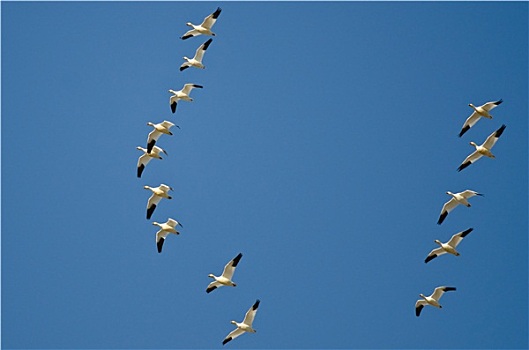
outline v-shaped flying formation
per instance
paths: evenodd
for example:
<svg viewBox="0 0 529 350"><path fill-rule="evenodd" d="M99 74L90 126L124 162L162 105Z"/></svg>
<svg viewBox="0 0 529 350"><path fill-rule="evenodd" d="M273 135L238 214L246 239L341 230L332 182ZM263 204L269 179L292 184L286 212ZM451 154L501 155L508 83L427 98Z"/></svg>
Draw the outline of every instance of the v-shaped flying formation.
<svg viewBox="0 0 529 350"><path fill-rule="evenodd" d="M141 178L148 163L153 159L162 159L162 153L167 155L166 150L157 144L162 135L173 135L171 128L175 126L180 129L179 126L168 120L164 120L159 123L147 122L152 128L147 137L146 149L138 145L137 149L143 152L137 162L137 177ZM214 280L206 288L207 294L222 286L230 286L234 288L237 284L232 280L235 270L242 257L242 253L240 253L226 264L220 276L207 275ZM154 220L151 224L158 227L155 237L157 252L161 253L166 239L170 235L180 236L177 226L183 227L180 222L170 217L163 224ZM220 6L216 11L206 17L202 23L198 25L187 22L186 25L192 28L181 37L182 41L199 35L216 36L212 29L221 12ZM173 188L163 183L156 187L145 185L144 188L152 192L147 202L146 211L146 218L150 220L162 199L173 199L169 193ZM223 341L223 345L236 338L246 332L255 333L252 324L260 302L258 299L246 314L242 323L232 322L237 328L230 333ZM171 94L169 101L171 112L175 113L179 101L193 102L190 94L193 89L203 89L202 85L191 83L185 83L181 90L176 91L171 89L167 90ZM205 69L203 61L205 54L214 39L209 38L196 49L194 57L190 58L183 56L184 61L178 71L182 72L191 67Z"/></svg>
<svg viewBox="0 0 529 350"><path fill-rule="evenodd" d="M505 130L506 126L504 124L498 129L490 134L482 145L478 145L474 142L469 142L475 149L460 165L456 170L459 172L468 167L484 156L491 158L495 158L491 150ZM430 251L424 262L427 263L441 255L448 254L459 256L461 255L456 249L465 237L473 231L473 227L457 233L455 233L446 244L437 239L434 242L440 246ZM483 196L483 194L468 189L459 193L445 192L452 197L443 206L437 224L441 225L451 211L459 205L470 207L469 198L476 196ZM488 102L483 105L476 107L472 104L468 104L474 111L466 120L459 134L461 138L471 127L475 125L480 118L492 119L491 111L504 101L501 99L493 102ZM415 307L417 317L419 316L424 306L428 305L440 308L439 300L444 293L448 291L455 291L456 287L448 287L442 286L436 288L430 297L420 294L421 299L417 300Z"/></svg>

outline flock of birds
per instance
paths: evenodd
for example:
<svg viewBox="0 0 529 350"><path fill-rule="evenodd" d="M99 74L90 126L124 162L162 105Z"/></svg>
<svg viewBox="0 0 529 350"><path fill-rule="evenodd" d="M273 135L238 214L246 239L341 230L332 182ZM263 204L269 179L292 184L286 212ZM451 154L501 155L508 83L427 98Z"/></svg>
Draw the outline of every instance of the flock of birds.
<svg viewBox="0 0 529 350"><path fill-rule="evenodd" d="M494 146L505 129L507 125L503 125L486 138L482 145L478 145L472 141L470 143L475 149L460 165L457 169L458 173L484 156L494 159L495 157L490 150ZM455 249L467 235L473 231L473 227L454 234L445 244L437 239L434 242L440 246L432 250L425 259L425 264L437 257L448 253L457 256L461 254ZM475 196L483 196L483 194L468 189L459 193L445 192L452 197L452 198L443 205L437 224L441 225L452 210L459 205L463 205L467 207L471 207L468 199ZM469 105L474 111L466 120L459 134L460 138L482 118L492 119L492 115L489 112L503 102L502 98L499 101L488 102L481 106L477 107L470 103ZM438 286L430 296L419 294L421 299L417 300L415 306L416 316L419 316L424 306L428 305L441 308L439 301L445 292L451 291L455 291L456 287Z"/></svg>
<svg viewBox="0 0 529 350"><path fill-rule="evenodd" d="M148 135L146 148L138 146L137 149L143 152L137 163L137 177L141 178L146 166L153 158L162 159L162 153L167 155L167 152L156 144L162 135L173 135L170 130L173 126L180 127L169 121L165 120L157 124L147 122L153 129ZM247 332L252 333L256 332L252 325L260 303L258 298L246 313L242 322L230 321L237 327L223 339L223 345ZM206 287L207 294L222 286L237 286L231 279L242 256L240 252L236 257L230 260L225 266L221 275L217 276L211 274L207 276L215 280ZM196 25L189 22L185 24L192 28L181 37L182 40L202 35L215 36L211 29L221 12L221 8L217 8L216 11L206 17L201 24ZM148 200L146 218L150 220L156 208L162 199L173 199L168 192L174 189L165 184L161 184L157 187L143 186L153 193ZM169 234L180 235L177 226L182 227L181 223L169 217L165 223L153 222L152 224L159 227L156 236L157 253L161 253L165 240ZM169 89L171 94L169 102L172 113L176 112L177 104L180 100L190 102L194 101L189 95L194 88L203 88L202 85L186 83L180 91ZM183 57L185 62L180 66L180 72L192 67L206 69L202 62L205 53L212 42L212 37L197 48L194 58Z"/></svg>
<svg viewBox="0 0 529 350"><path fill-rule="evenodd" d="M161 153L168 154L165 150L155 144L162 135L172 135L171 128L176 125L169 121L165 120L157 124L150 122L146 124L154 128L148 135L146 148L138 146L137 149L143 152L137 163L137 177L141 178L146 166L153 158L162 159ZM491 150L507 126L503 125L494 132L480 145L470 142L475 149L458 167L457 171L463 170L483 157L495 158ZM436 238L434 242L440 246L432 250L425 259L425 264L443 254L461 255L456 248L468 234L472 232L474 228L470 228L455 234L445 244ZM442 224L450 212L459 205L470 207L469 198L484 195L472 190L466 190L458 193L446 192L452 198L443 205L437 224ZM240 252L236 257L230 260L225 266L221 276L207 275L214 280L206 287L207 294L222 286L236 286L232 279L233 275L242 256ZM247 312L242 322L230 321L237 327L223 339L223 345L247 332L255 333L252 324L261 301L257 299ZM458 136L461 137L482 118L493 119L489 112L502 103L502 99L494 102L489 102L479 107L469 104L474 111L465 122ZM211 30L221 12L221 7L206 17L200 25L195 25L189 22L185 24L192 28L181 37L182 40L202 35L216 36ZM419 294L421 298L415 303L416 317L420 316L423 307L427 305L442 308L439 301L445 292L456 291L456 287L438 286L430 296ZM178 226L182 227L181 223L169 217L165 223L152 222L152 224L159 227L156 236L157 251L161 253L164 242L169 234L179 235L181 233L175 228ZM143 186L152 192L147 204L147 220L151 218L157 206L163 198L172 199L168 192L173 189L165 184L161 184L157 187ZM176 112L178 101L194 101L189 95L194 88L204 88L201 84L186 83L180 91L169 89L171 94L169 102L172 113ZM205 69L203 62L204 55L212 42L211 38L198 47L193 58L183 57L184 62L180 67L180 72L192 67Z"/></svg>

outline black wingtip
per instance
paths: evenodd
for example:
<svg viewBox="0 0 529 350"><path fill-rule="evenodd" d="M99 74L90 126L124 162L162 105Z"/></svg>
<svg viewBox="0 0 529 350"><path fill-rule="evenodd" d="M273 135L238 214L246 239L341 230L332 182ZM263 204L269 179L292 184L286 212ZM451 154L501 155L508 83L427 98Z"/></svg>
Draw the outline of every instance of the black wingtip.
<svg viewBox="0 0 529 350"><path fill-rule="evenodd" d="M493 103L496 105L498 105L502 103L503 101L503 99L501 99Z"/></svg>
<svg viewBox="0 0 529 350"><path fill-rule="evenodd" d="M461 237L463 237L463 238L467 236L469 233L473 231L473 228L470 228L462 232Z"/></svg>
<svg viewBox="0 0 529 350"><path fill-rule="evenodd" d="M156 205L154 204L152 205L151 206L151 207L147 209L147 214L146 218L149 219L150 219L156 207Z"/></svg>
<svg viewBox="0 0 529 350"><path fill-rule="evenodd" d="M203 45L203 50L207 50L207 49L211 43L213 39L211 38L207 40Z"/></svg>
<svg viewBox="0 0 529 350"><path fill-rule="evenodd" d="M416 310L416 316L419 317L422 310L424 306L425 305L418 305L420 306L416 307L415 312Z"/></svg>
<svg viewBox="0 0 529 350"><path fill-rule="evenodd" d="M214 18L212 19L217 19L220 14L222 10L219 6L215 12L214 12L212 17Z"/></svg>
<svg viewBox="0 0 529 350"><path fill-rule="evenodd" d="M470 128L470 126L466 125L468 126L466 126L460 131L459 136L459 137L463 137L461 136L466 133Z"/></svg>
<svg viewBox="0 0 529 350"><path fill-rule="evenodd" d="M164 238L160 238L160 239L157 243L157 247L158 253L161 253L162 251L162 247L164 243L165 238L164 240Z"/></svg>
<svg viewBox="0 0 529 350"><path fill-rule="evenodd" d="M259 307L260 301L258 298L252 307L253 310L255 310Z"/></svg>
<svg viewBox="0 0 529 350"><path fill-rule="evenodd" d="M433 256L429 256L425 259L425 263L427 263L432 260L436 258L438 256L436 255L431 255Z"/></svg>
<svg viewBox="0 0 529 350"><path fill-rule="evenodd" d="M188 66L182 66L178 69L181 71L185 71L184 70L190 67Z"/></svg>
<svg viewBox="0 0 529 350"><path fill-rule="evenodd" d="M202 85L194 84L193 83L193 87L198 88L203 88L203 86Z"/></svg>
<svg viewBox="0 0 529 350"><path fill-rule="evenodd" d="M180 39L185 40L191 37L193 37L193 35L188 35L180 37Z"/></svg>
<svg viewBox="0 0 529 350"><path fill-rule="evenodd" d="M142 164L137 168L137 177L140 178L141 178L142 173L145 168L145 166L146 165Z"/></svg>
<svg viewBox="0 0 529 350"><path fill-rule="evenodd" d="M437 224L440 225L442 224L446 217L447 217L448 213L446 210L445 212L441 214L438 220Z"/></svg>
<svg viewBox="0 0 529 350"><path fill-rule="evenodd" d="M506 126L504 123L495 133L495 137L497 138L501 136L506 127Z"/></svg>
<svg viewBox="0 0 529 350"><path fill-rule="evenodd" d="M206 293L210 293L211 292L217 288L216 286L212 286L214 287L209 287L206 289Z"/></svg>
<svg viewBox="0 0 529 350"><path fill-rule="evenodd" d="M445 292L452 291L456 291L456 288L454 287L446 287L442 290Z"/></svg>
<svg viewBox="0 0 529 350"><path fill-rule="evenodd" d="M177 105L176 101L175 103L174 101L171 105L171 109L172 113L175 113Z"/></svg>
<svg viewBox="0 0 529 350"><path fill-rule="evenodd" d="M237 266L242 256L242 253L239 253L233 260L232 266L235 267Z"/></svg>
<svg viewBox="0 0 529 350"><path fill-rule="evenodd" d="M457 169L458 173L459 172L467 167L473 163L469 162L471 161L464 163L460 165Z"/></svg>
<svg viewBox="0 0 529 350"><path fill-rule="evenodd" d="M147 146L147 153L151 153L152 150L156 142L156 140L150 140L152 141L148 143Z"/></svg>
<svg viewBox="0 0 529 350"><path fill-rule="evenodd" d="M233 337L229 337L229 338L224 339L222 343L224 345L233 339L231 338Z"/></svg>

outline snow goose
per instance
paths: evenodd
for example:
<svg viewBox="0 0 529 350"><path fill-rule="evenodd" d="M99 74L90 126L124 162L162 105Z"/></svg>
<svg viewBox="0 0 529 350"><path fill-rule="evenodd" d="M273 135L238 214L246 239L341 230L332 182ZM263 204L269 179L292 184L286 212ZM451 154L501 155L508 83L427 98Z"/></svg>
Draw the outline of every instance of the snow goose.
<svg viewBox="0 0 529 350"><path fill-rule="evenodd" d="M203 88L203 86L195 84L191 84L189 83L184 85L184 86L181 90L177 91L170 89L168 91L173 94L170 98L170 104L172 112L172 113L176 113L177 102L180 100L191 102L194 100L188 96L190 92L193 88Z"/></svg>
<svg viewBox="0 0 529 350"><path fill-rule="evenodd" d="M171 218L168 218L167 222L161 224L157 222L153 222L152 224L157 226L161 228L160 229L156 234L156 241L157 245L158 253L162 253L162 247L166 238L169 234L175 234L179 236L180 232L176 230L176 226L182 226L179 222Z"/></svg>
<svg viewBox="0 0 529 350"><path fill-rule="evenodd" d="M490 119L493 119L489 112L503 102L501 98L500 100L492 102L488 102L481 106L476 107L471 103L468 105L475 110L467 119L464 124L462 129L459 134L459 138L470 129L474 125L475 125L480 118L483 117Z"/></svg>
<svg viewBox="0 0 529 350"><path fill-rule="evenodd" d="M153 130L148 134L147 145L147 152L150 153L155 144L158 139L162 134L173 135L170 129L173 126L177 126L175 127L180 128L179 126L174 124L171 122L165 120L161 123L155 124L151 122L148 122L147 125L152 126Z"/></svg>
<svg viewBox="0 0 529 350"><path fill-rule="evenodd" d="M453 197L449 201L444 204L439 218L437 224L442 224L449 212L453 210L456 206L460 204L469 207L471 206L467 199L477 195L482 196L484 195L471 190L466 190L458 193L453 193L449 191L445 193Z"/></svg>
<svg viewBox="0 0 529 350"><path fill-rule="evenodd" d="M207 293L209 293L218 287L223 286L231 286L235 287L236 285L231 279L240 260L242 256L242 253L239 253L236 257L231 260L225 265L222 275L218 277L212 274L207 275L215 280L209 284L206 290Z"/></svg>
<svg viewBox="0 0 529 350"><path fill-rule="evenodd" d="M150 161L150 160L154 158L158 159L162 159L160 153L163 153L167 155L167 152L161 148L157 146L153 147L150 153L149 153L147 149L137 146L137 149L143 151L141 152L145 152L138 158L137 167L137 177L140 178L145 167Z"/></svg>
<svg viewBox="0 0 529 350"><path fill-rule="evenodd" d="M471 232L473 231L473 227L466 230L455 234L454 234L448 242L444 243L436 239L434 242L438 244L440 247L432 250L428 255L425 260L425 264L437 257L446 253L452 254L458 256L461 254L455 249L462 240L465 237Z"/></svg>
<svg viewBox="0 0 529 350"><path fill-rule="evenodd" d="M245 333L245 332L256 333L256 330L252 328L252 324L254 320L260 301L258 298L253 305L246 313L243 322L239 323L233 320L229 323L235 324L237 328L228 334L222 343L224 345L230 341Z"/></svg>
<svg viewBox="0 0 529 350"><path fill-rule="evenodd" d="M195 25L189 22L186 23L187 26L192 27L192 29L185 33L180 39L184 40L194 36L203 35L208 35L214 36L216 35L210 30L215 23L222 10L219 6L215 12L207 16L200 25Z"/></svg>
<svg viewBox="0 0 529 350"><path fill-rule="evenodd" d="M189 58L185 56L182 58L186 61L180 66L180 71L182 71L190 67L194 67L202 69L206 69L202 62L203 57L207 49L213 40L211 38L197 48L195 55L192 59Z"/></svg>
<svg viewBox="0 0 529 350"><path fill-rule="evenodd" d="M162 198L173 199L168 193L169 190L174 190L170 186L163 184L159 185L161 186L156 187L144 186L144 189L148 189L152 191L152 194L148 201L147 206L147 219L150 219L157 205Z"/></svg>
<svg viewBox="0 0 529 350"><path fill-rule="evenodd" d="M450 291L454 291L457 289L454 287L442 286L435 288L434 292L429 296L424 296L422 293L418 295L423 299L418 299L415 305L416 316L419 317L423 307L426 305L430 305L439 308L443 307L439 304L439 300L445 292Z"/></svg>
<svg viewBox="0 0 529 350"><path fill-rule="evenodd" d="M479 146L475 142L470 142L470 146L471 145L475 147L475 151L468 156L456 170L460 171L464 169L484 156L494 159L495 157L491 152L492 147L493 147L503 132L507 125L502 125L500 128L487 137L487 138L483 144Z"/></svg>

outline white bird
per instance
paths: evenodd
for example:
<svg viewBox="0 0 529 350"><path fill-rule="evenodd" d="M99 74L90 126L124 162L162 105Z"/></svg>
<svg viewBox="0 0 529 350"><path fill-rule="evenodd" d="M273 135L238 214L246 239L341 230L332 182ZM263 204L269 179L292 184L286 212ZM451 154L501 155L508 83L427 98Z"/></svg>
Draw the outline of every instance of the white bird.
<svg viewBox="0 0 529 350"><path fill-rule="evenodd" d="M172 126L176 126L177 128L181 128L177 125L176 125L169 121L164 120L162 123L155 124L151 122L148 122L147 125L152 126L154 129L148 134L147 145L147 152L150 153L155 144L158 139L162 134L173 135L170 129Z"/></svg>
<svg viewBox="0 0 529 350"><path fill-rule="evenodd" d="M145 167L150 161L150 160L154 158L158 159L162 159L160 153L163 153L167 155L167 152L161 148L157 146L153 147L150 153L149 153L147 149L143 148L144 147L137 146L136 148L141 151L145 153L138 158L137 167L137 177L140 178Z"/></svg>
<svg viewBox="0 0 529 350"><path fill-rule="evenodd" d="M425 263L427 263L435 258L439 256L447 253L452 254L459 257L460 253L456 249L456 248L463 238L467 236L471 232L473 231L473 227L466 230L455 234L454 234L448 242L444 243L436 239L434 242L438 244L440 247L432 250L428 255L426 259L425 258Z"/></svg>
<svg viewBox="0 0 529 350"><path fill-rule="evenodd" d="M439 308L443 307L439 304L439 300L445 292L450 291L454 291L457 289L454 287L442 286L435 288L434 292L429 296L424 296L422 293L418 295L423 299L418 299L415 305L416 315L418 318L422 309L425 305L430 305Z"/></svg>
<svg viewBox="0 0 529 350"><path fill-rule="evenodd" d="M496 157L492 154L491 150L503 132L507 125L502 125L500 128L487 137L487 138L483 144L479 146L475 143L471 141L470 144L475 147L475 151L468 156L456 170L460 171L464 169L484 156L494 159Z"/></svg>
<svg viewBox="0 0 529 350"><path fill-rule="evenodd" d="M152 194L148 201L147 206L147 219L150 219L157 205L162 198L173 199L168 193L169 190L174 190L170 186L163 184L159 185L161 186L156 187L144 186L144 189L148 189L152 191Z"/></svg>
<svg viewBox="0 0 529 350"><path fill-rule="evenodd" d="M245 332L256 333L256 330L252 328L252 324L254 320L260 301L258 298L253 305L246 313L243 322L239 323L233 320L229 323L235 324L237 328L228 334L222 343L224 345L230 341L245 333Z"/></svg>
<svg viewBox="0 0 529 350"><path fill-rule="evenodd" d="M209 284L206 290L207 293L209 293L218 287L223 286L231 286L235 287L236 285L232 280L233 275L238 264L242 256L242 253L239 253L236 257L231 260L225 265L222 275L218 277L212 274L207 275L215 280Z"/></svg>
<svg viewBox="0 0 529 350"><path fill-rule="evenodd" d="M203 57L207 49L213 40L211 38L197 48L195 55L192 59L189 58L185 56L182 58L186 61L180 66L180 71L182 71L190 67L194 67L202 69L206 69L202 62Z"/></svg>
<svg viewBox="0 0 529 350"><path fill-rule="evenodd" d="M456 206L460 204L469 207L471 206L467 199L477 195L482 196L484 195L471 190L467 190L457 193L453 193L449 191L445 193L452 196L452 197L449 201L444 204L439 218L437 224L442 224L449 212L453 210Z"/></svg>
<svg viewBox="0 0 529 350"><path fill-rule="evenodd" d="M175 113L177 105L177 102L180 100L191 102L194 100L188 96L190 92L193 88L203 88L203 86L195 84L191 84L189 83L184 85L184 86L181 90L177 91L170 89L168 91L173 94L170 98L169 102L171 107L172 113Z"/></svg>
<svg viewBox="0 0 529 350"><path fill-rule="evenodd" d="M161 253L163 244L166 238L169 234L175 234L179 236L180 232L176 230L176 226L182 226L179 222L171 218L168 218L167 222L161 224L157 222L153 222L152 224L157 226L161 228L160 229L156 234L156 240L158 252Z"/></svg>
<svg viewBox="0 0 529 350"><path fill-rule="evenodd" d="M192 29L185 33L180 39L184 40L194 36L203 35L208 35L215 36L216 34L211 31L211 29L215 23L222 10L219 6L215 12L207 16L200 25L195 25L189 22L186 23L187 26L192 27Z"/></svg>
<svg viewBox="0 0 529 350"><path fill-rule="evenodd" d="M490 119L492 119L492 114L491 116L489 112L503 102L501 98L500 100L492 102L488 102L481 106L476 107L471 103L468 105L475 110L467 119L464 124L462 129L459 134L459 138L470 129L474 125L475 125L480 118L483 117Z"/></svg>

